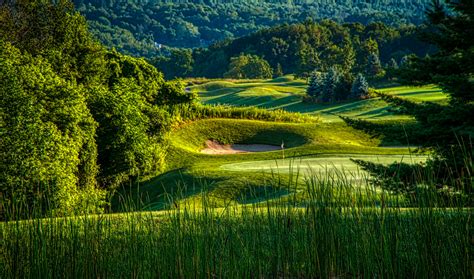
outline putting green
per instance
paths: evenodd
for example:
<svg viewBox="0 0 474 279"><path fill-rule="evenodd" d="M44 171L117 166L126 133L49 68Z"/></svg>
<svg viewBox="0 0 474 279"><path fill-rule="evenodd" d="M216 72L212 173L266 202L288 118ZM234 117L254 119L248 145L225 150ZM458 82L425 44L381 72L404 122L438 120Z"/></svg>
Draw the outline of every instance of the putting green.
<svg viewBox="0 0 474 279"><path fill-rule="evenodd" d="M283 173L298 172L302 174L333 172L335 171L340 172L356 174L361 172L360 168L353 162L349 159L356 159L368 161L376 163L387 164L396 162L411 163L422 162L426 161L427 156L415 155L360 155L343 154L337 155L315 157L311 158L291 159L266 160L262 161L251 161L221 165L220 169L231 171L257 171Z"/></svg>

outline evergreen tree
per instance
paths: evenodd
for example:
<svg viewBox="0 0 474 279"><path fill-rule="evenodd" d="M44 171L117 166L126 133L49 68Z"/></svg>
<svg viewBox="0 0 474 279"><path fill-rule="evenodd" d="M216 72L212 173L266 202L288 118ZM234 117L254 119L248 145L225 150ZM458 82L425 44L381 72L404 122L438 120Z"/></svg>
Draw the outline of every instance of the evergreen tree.
<svg viewBox="0 0 474 279"><path fill-rule="evenodd" d="M377 54L375 53L371 53L368 58L367 68L366 71L368 75L372 77L376 77L380 75L382 72L383 71L380 60Z"/></svg>
<svg viewBox="0 0 474 279"><path fill-rule="evenodd" d="M282 67L280 63L277 63L277 66L274 72L274 77L280 77L284 75Z"/></svg>
<svg viewBox="0 0 474 279"><path fill-rule="evenodd" d="M353 99L364 99L368 98L369 90L369 86L364 76L360 73L359 73L353 83L352 86L350 98Z"/></svg>
<svg viewBox="0 0 474 279"><path fill-rule="evenodd" d="M474 83L472 79L474 75L474 29L469 27L474 26L474 2L470 0L462 0L456 1L446 0L448 10L438 1L433 1L433 7L428 11L429 27L423 38L437 47L438 51L432 55L422 58L412 57L405 59L399 72L399 78L403 83L411 85L436 84L441 87L450 99L448 104L442 104L429 102L417 103L405 99L378 93L384 100L397 107L404 113L414 116L420 125L418 141L423 143L425 147L433 149L435 153L426 166L437 175L429 179L432 184L434 180L442 186L448 181L454 184L446 186L461 190L471 197L470 203L474 202L472 195L474 191L472 177L474 163L473 165L474 111Z"/></svg>
<svg viewBox="0 0 474 279"><path fill-rule="evenodd" d="M336 101L336 90L340 81L341 75L337 67L333 66L328 72L325 76L324 81L323 88L321 96L321 102L332 102Z"/></svg>
<svg viewBox="0 0 474 279"><path fill-rule="evenodd" d="M317 71L313 71L309 79L309 85L307 89L306 94L314 100L317 100L320 96L323 88L324 78L324 77L322 73Z"/></svg>

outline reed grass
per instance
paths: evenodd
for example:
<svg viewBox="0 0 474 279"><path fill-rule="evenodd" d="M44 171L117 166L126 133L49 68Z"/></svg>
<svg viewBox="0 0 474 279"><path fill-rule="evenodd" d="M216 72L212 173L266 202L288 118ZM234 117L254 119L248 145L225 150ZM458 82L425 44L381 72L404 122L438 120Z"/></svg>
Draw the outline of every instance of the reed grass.
<svg viewBox="0 0 474 279"><path fill-rule="evenodd" d="M304 200L296 199L299 177L295 172L293 182L286 185L289 195L247 205L230 205L220 209L209 206L209 197L203 190L200 204L179 203L179 197L170 198L170 209L157 212L143 212L133 211L121 214L78 216L66 218L32 218L28 220L15 220L15 216L9 216L9 221L0 224L0 278L246 278L431 278L472 278L473 242L472 209L463 207L454 200L440 208L435 188L429 187L418 196L418 203L408 206L400 195L374 188L365 180L356 185L351 181L326 175L313 174L304 179Z"/></svg>
<svg viewBox="0 0 474 279"><path fill-rule="evenodd" d="M314 116L304 115L297 112L290 112L283 110L271 110L254 107L236 107L225 105L205 105L197 103L195 104L186 104L173 107L172 116L173 114L173 123L178 124L201 119L218 118L240 119L255 120L278 122L303 123L315 123L319 122L319 118Z"/></svg>

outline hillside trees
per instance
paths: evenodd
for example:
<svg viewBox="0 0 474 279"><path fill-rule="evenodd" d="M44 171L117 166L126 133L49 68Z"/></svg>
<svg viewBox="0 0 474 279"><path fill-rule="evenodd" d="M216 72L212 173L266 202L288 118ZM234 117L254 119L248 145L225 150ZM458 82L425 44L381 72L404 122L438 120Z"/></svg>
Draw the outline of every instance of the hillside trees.
<svg viewBox="0 0 474 279"><path fill-rule="evenodd" d="M357 74L361 72L366 74L368 59L371 53L378 55L380 62L373 67L377 79L381 70L380 63L386 64L392 57L399 60L402 56L413 53L419 53L424 56L429 50L426 44L420 43L412 34L418 29L394 28L378 23L374 23L367 26L354 24L342 25L326 20L317 23L309 20L299 24L283 25L261 30L250 35L233 40L226 40L212 45L205 49L192 49L192 57L189 57L189 50L186 52L162 51L162 56L151 59L154 64L164 71L167 77L203 77L216 78L223 77L229 66L231 57L237 57L243 54L256 55L266 60L272 69L278 69L280 64L282 72L295 74L301 77L308 77L314 69L325 72L333 66L337 66L345 73ZM185 71L178 71L174 69L185 69ZM168 68L168 63L173 66ZM175 57L179 54L183 57ZM372 74L366 77L371 78Z"/></svg>
<svg viewBox="0 0 474 279"><path fill-rule="evenodd" d="M367 25L372 22L382 21L388 26L403 26L422 23L423 10L430 1L409 0L401 2L393 0L364 2L354 1L341 1L329 2L320 0L302 1L243 1L239 0L221 1L182 0L178 1L110 1L76 0L75 3L78 10L87 17L92 33L105 44L109 47L114 47L124 53L150 58L160 54L160 50L155 43L173 47L181 47L188 48L207 47L219 41L245 36L261 29L283 24L292 24L304 21L309 18L314 21L326 18L339 22L360 22ZM375 36L389 34L385 28L374 25L370 32Z"/></svg>

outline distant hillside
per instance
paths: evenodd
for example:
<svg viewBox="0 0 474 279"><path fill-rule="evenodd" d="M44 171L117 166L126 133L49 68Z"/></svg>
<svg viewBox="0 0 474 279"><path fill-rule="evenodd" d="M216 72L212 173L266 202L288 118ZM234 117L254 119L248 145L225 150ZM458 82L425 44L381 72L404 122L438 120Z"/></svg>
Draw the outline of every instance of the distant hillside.
<svg viewBox="0 0 474 279"><path fill-rule="evenodd" d="M232 59L244 53L258 56L266 60L276 76L284 74L296 74L303 77L315 69L326 71L333 66L337 66L345 73L365 73L369 63L369 55L376 55L384 66L393 59L397 63L401 63L405 56L413 54L422 57L431 52L433 47L419 40L418 35L426 29L422 26L408 26L392 27L380 22L363 25L359 23L352 23L340 24L330 20L324 20L317 22L308 20L302 23L292 24L286 24L260 30L251 34L232 40L227 40L213 44L207 48L185 49L172 49L170 53L151 59L152 63L165 73L167 78L184 77L201 77L220 78L224 76L229 69Z"/></svg>
<svg viewBox="0 0 474 279"><path fill-rule="evenodd" d="M409 24L421 24L424 20L424 11L431 0L373 0L369 1L329 0L284 0L261 1L239 0L232 1L212 0L184 0L174 1L152 0L74 0L76 7L88 19L90 28L93 34L105 44L128 54L151 57L160 54L161 46L184 47L205 47L213 43L224 39L240 37L264 28L287 23L301 22L308 19L318 20L328 18L340 22L358 22L365 24L379 21L391 26L397 26Z"/></svg>

